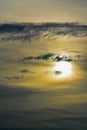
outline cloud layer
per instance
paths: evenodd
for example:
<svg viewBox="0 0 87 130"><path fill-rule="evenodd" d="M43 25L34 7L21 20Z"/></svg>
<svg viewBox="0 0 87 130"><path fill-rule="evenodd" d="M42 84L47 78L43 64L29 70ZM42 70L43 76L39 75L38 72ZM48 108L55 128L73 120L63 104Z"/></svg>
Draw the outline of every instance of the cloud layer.
<svg viewBox="0 0 87 130"><path fill-rule="evenodd" d="M47 53L46 54L35 56L30 56L24 57L20 60L24 62L34 60L44 60L53 62L57 61L55 62L64 61L70 62L73 61L87 61L87 59L86 59L81 55L76 54L75 56L71 56L64 54L65 55L61 54Z"/></svg>
<svg viewBox="0 0 87 130"><path fill-rule="evenodd" d="M87 36L87 25L82 25L75 23L41 23L37 24L33 23L19 23L21 24L15 23L9 23L5 24L4 23L0 24L0 41L9 40L14 40L12 41L17 40L26 41L30 41L34 39L43 38L48 38L48 39L59 36L65 36L67 35L77 37L83 37Z"/></svg>
<svg viewBox="0 0 87 130"><path fill-rule="evenodd" d="M8 24L0 24L0 61L1 59L0 66L0 124L0 128L8 127L9 128L17 127L22 128L28 128L32 127L37 128L39 127L44 128L51 128L56 127L60 129L83 129L87 129L87 88L86 77L87 64L86 66L87 61L85 52L86 48L86 42L85 38L87 35L87 25L82 25L75 23L43 23L39 24L29 23L19 23L21 24L13 23ZM54 69L57 65L54 63L62 61L71 62L73 71L74 73L69 78L63 79L59 79L58 76L62 74L62 71ZM22 44L28 41L33 44ZM66 35L72 38L66 40ZM59 39L55 40L51 41L52 38L59 38ZM60 40L60 36L62 36L61 39L65 40L65 41Z"/></svg>
<svg viewBox="0 0 87 130"><path fill-rule="evenodd" d="M87 124L86 126L87 118L87 114L86 110L87 106L85 102L83 103L77 103L70 106L61 108L61 107L50 106L56 102L56 104L59 102L63 103L63 100L70 98L69 100L71 103L73 99L72 95L76 95L77 99L74 100L82 100L80 99L82 98L78 99L78 98L81 93L82 95L82 91L79 87L79 91L77 90L76 92L75 90L77 87L77 83L75 86L75 83L72 83L72 87L70 86L69 88L65 89L58 89L50 91L40 89L28 88L13 86L6 86L0 85L0 100L2 104L0 108L2 111L0 109L0 127L3 128L48 128L48 129L52 128L56 128L60 130L63 129L69 129L73 130L74 129L76 130L81 128L82 129L87 129ZM30 109L35 106L36 106L38 105L40 106L39 109ZM86 107L80 107L84 105ZM12 110L9 109L11 108ZM50 105L49 104L50 101Z"/></svg>

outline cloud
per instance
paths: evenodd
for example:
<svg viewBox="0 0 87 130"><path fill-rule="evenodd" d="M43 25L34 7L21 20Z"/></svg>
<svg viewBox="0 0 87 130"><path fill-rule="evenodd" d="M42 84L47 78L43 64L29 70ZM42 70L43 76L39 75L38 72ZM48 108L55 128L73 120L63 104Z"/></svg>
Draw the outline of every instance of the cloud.
<svg viewBox="0 0 87 130"><path fill-rule="evenodd" d="M25 129L30 129L35 128L39 130L43 129L52 130L50 129L61 130L69 130L67 129L74 130L72 129L77 130L82 129L86 130L87 128L86 121L87 123L87 118L86 116L87 114L82 111L78 111L75 111L75 110L71 108L70 110L70 108L66 109L67 108L60 109L54 108L56 109L52 108L45 108L47 109L34 110L22 111L24 110L20 111L5 111L1 113L0 114L0 124L1 128L19 128L17 129L21 128L27 130ZM80 106L80 105L84 105L82 104L78 105L79 106L78 108L77 106L78 110L80 110ZM86 104L84 103L85 106Z"/></svg>
<svg viewBox="0 0 87 130"><path fill-rule="evenodd" d="M25 74L28 73L33 73L33 72L26 69L21 70L20 72Z"/></svg>
<svg viewBox="0 0 87 130"><path fill-rule="evenodd" d="M61 75L62 72L60 71L54 71L55 75Z"/></svg>
<svg viewBox="0 0 87 130"><path fill-rule="evenodd" d="M19 80L23 78L23 76L17 76L19 75L16 76L12 76L0 77L0 81L8 81L15 80Z"/></svg>
<svg viewBox="0 0 87 130"><path fill-rule="evenodd" d="M22 61L26 61L33 60L37 59L35 60L47 60L55 54L49 53L48 53L41 55L33 57L35 56L33 56L25 57L20 60Z"/></svg>
<svg viewBox="0 0 87 130"><path fill-rule="evenodd" d="M34 56L25 57L21 59L21 61L25 61L38 60L46 60L50 61L48 60L52 61L56 61L56 62L60 61L64 61L71 62L73 60L70 56L62 55L58 54L60 55L51 53L45 53L47 54L39 55L34 57Z"/></svg>
<svg viewBox="0 0 87 130"><path fill-rule="evenodd" d="M48 53L36 56L30 56L24 57L18 61L20 61L25 62L35 60L43 60L45 61L56 62L62 61L73 62L71 61L76 62L86 62L87 60L85 56L86 55L78 54L78 53L77 51L75 55L58 54L52 53Z"/></svg>
<svg viewBox="0 0 87 130"><path fill-rule="evenodd" d="M32 23L19 23L21 24L15 23L1 23L0 26L0 41L11 40L15 41L16 40L26 41L30 41L41 38L46 38L50 39L56 36L56 37L61 35L64 36L68 35L70 36L79 37L83 37L87 36L87 25L83 25L75 23L36 23L38 24Z"/></svg>
<svg viewBox="0 0 87 130"><path fill-rule="evenodd" d="M70 86L66 88L65 89L65 85L64 88L60 85L59 86L61 86L59 90L58 87L58 83L57 82L57 87L55 90L54 84L51 91L50 88L43 89L40 87L39 89L31 87L27 87L15 86L6 86L0 85L0 99L2 106L1 104L0 111L0 127L3 128L7 127L8 128L33 128L41 128L46 127L47 129L52 128L56 128L60 130L61 126L63 126L62 128L68 129L72 129L76 128L76 130L82 128L80 129L84 129L87 127L85 124L87 120L87 111L86 113L87 104L84 100L84 102L79 101L87 97L84 97L85 93L84 92L86 91L83 86L84 85L80 86L81 83L79 79L78 84L79 82L79 89L77 83L78 82L70 82ZM70 104L69 105L65 103L67 107L62 106L61 108L60 103L65 102L67 102L69 99ZM81 97L78 95L80 94L84 95ZM72 103L73 100L75 100L73 104ZM85 90L82 92L83 88ZM82 87L82 89L80 89L80 87ZM67 84L66 84L67 86L69 85Z"/></svg>
<svg viewBox="0 0 87 130"><path fill-rule="evenodd" d="M68 56L64 55L58 55L52 59L55 61L64 61L71 62L72 60L72 58Z"/></svg>
<svg viewBox="0 0 87 130"><path fill-rule="evenodd" d="M40 93L35 90L31 88L25 88L18 86L20 87L12 86L9 87L9 86L0 85L0 98L9 98L16 97L14 98L19 97L25 97L33 95L31 94L35 94Z"/></svg>

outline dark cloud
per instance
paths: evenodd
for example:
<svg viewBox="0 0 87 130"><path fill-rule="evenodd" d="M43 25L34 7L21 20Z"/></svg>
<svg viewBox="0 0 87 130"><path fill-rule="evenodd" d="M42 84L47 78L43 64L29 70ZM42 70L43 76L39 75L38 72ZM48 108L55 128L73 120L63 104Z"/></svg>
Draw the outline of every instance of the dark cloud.
<svg viewBox="0 0 87 130"><path fill-rule="evenodd" d="M73 59L69 56L63 55L59 55L61 54L57 55L52 53L48 53L46 54L45 54L37 56L34 57L34 56L25 57L21 59L21 61L25 61L36 60L44 60L57 61L57 62L60 61L64 61L71 62Z"/></svg>
<svg viewBox="0 0 87 130"><path fill-rule="evenodd" d="M86 62L87 60L85 56L86 55L77 54L77 53L74 55L69 56L71 55L67 55L63 54L65 55L61 54L56 54L50 53L46 53L46 54L35 56L24 57L19 61L28 62L26 61L39 60L44 60L54 62L65 61L70 62L74 61L75 62Z"/></svg>
<svg viewBox="0 0 87 130"><path fill-rule="evenodd" d="M43 37L44 39L44 37L48 38L52 38L52 37L57 36L64 35L62 36L68 35L78 37L82 37L87 36L87 25L83 25L75 23L43 23L39 24L38 22L38 24L32 23L19 23L21 24L15 23L7 23L9 24L2 23L4 24L0 24L0 40L13 40L13 41L15 40L30 41L34 39Z"/></svg>
<svg viewBox="0 0 87 130"><path fill-rule="evenodd" d="M68 56L64 55L63 56L59 55L58 57L57 55L54 59L54 61L64 61L71 62L72 60L72 58Z"/></svg>
<svg viewBox="0 0 87 130"><path fill-rule="evenodd" d="M34 94L38 93L36 90L29 88L30 89L21 87L12 86L8 87L10 86L6 86L0 85L0 98L9 98L16 97L14 98L19 97L24 97L25 96L26 97L31 95Z"/></svg>
<svg viewBox="0 0 87 130"><path fill-rule="evenodd" d="M83 113L85 112L80 111L75 111L71 109L71 111L68 107L68 109L64 108L66 109L58 109L48 108L46 109L42 109L35 111L37 110L25 111L7 111L0 113L0 124L1 128L14 128L14 129L16 128L21 129L19 128L25 129L25 130L34 128L35 129L42 130L46 129L44 130L53 130L51 129L60 130L86 130L87 128L87 124L86 126L87 120L86 114L87 116L86 112L85 115ZM77 107L78 109L79 110L79 107ZM81 105L83 105L82 103Z"/></svg>
<svg viewBox="0 0 87 130"><path fill-rule="evenodd" d="M20 61L26 61L31 60L36 58L32 56L28 56L30 57L25 57Z"/></svg>
<svg viewBox="0 0 87 130"><path fill-rule="evenodd" d="M65 61L69 62L74 61L78 61L82 60L82 55L75 55L75 57L64 55L56 54L50 53L46 53L48 54L45 54L37 56L34 57L34 56L25 57L20 60L20 61L24 61L25 63L25 61L38 60L44 60L57 61L55 62L61 61ZM84 58L84 57L83 56L83 58Z"/></svg>
<svg viewBox="0 0 87 130"><path fill-rule="evenodd" d="M63 73L60 71L54 71L54 74L57 75L61 75Z"/></svg>
<svg viewBox="0 0 87 130"><path fill-rule="evenodd" d="M45 54L37 56L33 57L35 56L24 57L23 59L20 60L23 61L27 61L35 59L38 60L47 60L55 54L51 53L48 53L46 54Z"/></svg>
<svg viewBox="0 0 87 130"><path fill-rule="evenodd" d="M55 106L55 102L62 102L62 100L60 101L61 98L60 97L61 95L63 98L64 95L68 96L69 95L71 96L71 100L73 100L72 94L78 96L78 93L82 95L83 85L82 83L82 91L79 86L79 89L77 83L72 81L72 84L70 81L70 87L66 89L67 88L56 89L50 90L46 88L46 90L45 90L41 88L37 89L37 88L30 87L12 86L6 86L0 85L0 98L1 104L0 109L2 108L4 109L0 110L0 128L24 128L37 128L35 129L41 128L45 128L49 130L50 128L59 129L59 130L63 129L80 130L78 129L86 130L87 128L87 111L86 113L87 108L87 104L86 102L80 103L77 102L75 105L75 103L71 104L71 107L69 108L68 104L64 107L60 108L62 107ZM32 105L32 101L35 106L36 106L36 104L41 106L41 104L38 104L42 102L43 105L44 103L43 107L36 108L30 109ZM52 102L53 97L54 98L54 96L56 100L53 100L54 102ZM48 104L52 104L53 103L52 107ZM76 93L76 88L78 88L77 92ZM47 105L45 104L46 102L47 99ZM79 80L78 82L80 84L81 84ZM41 102L38 101L38 99L41 101ZM83 95L85 91L86 90L84 90ZM80 97L79 101L81 99ZM54 89L54 84L53 87ZM56 96L57 96L59 97L55 97ZM28 105L28 110L27 108ZM26 109L23 108L25 107ZM2 110L5 109L4 111ZM50 97L50 101L49 99Z"/></svg>
<svg viewBox="0 0 87 130"><path fill-rule="evenodd" d="M6 81L15 80L19 80L23 78L23 76L17 76L19 75L15 76L11 76L1 77L0 78L1 81Z"/></svg>
<svg viewBox="0 0 87 130"><path fill-rule="evenodd" d="M52 92L47 90L43 90L36 88L36 89L31 86L32 87L28 86L30 87L28 88L24 86L25 87L19 86L13 86L9 85L11 86L5 85L0 85L0 98L4 98L2 99L7 98L11 98L22 97L20 98L24 97L28 97L33 95L33 96L37 95L38 96L43 95L41 94L46 95L52 93Z"/></svg>
<svg viewBox="0 0 87 130"><path fill-rule="evenodd" d="M31 56L27 57L25 57L20 60L21 61L27 61L35 59L35 57Z"/></svg>
<svg viewBox="0 0 87 130"><path fill-rule="evenodd" d="M35 57L36 59L40 59L47 60L54 55L52 53L48 53L40 56Z"/></svg>
<svg viewBox="0 0 87 130"><path fill-rule="evenodd" d="M20 72L25 74L26 73L33 73L33 72L26 69L21 70Z"/></svg>

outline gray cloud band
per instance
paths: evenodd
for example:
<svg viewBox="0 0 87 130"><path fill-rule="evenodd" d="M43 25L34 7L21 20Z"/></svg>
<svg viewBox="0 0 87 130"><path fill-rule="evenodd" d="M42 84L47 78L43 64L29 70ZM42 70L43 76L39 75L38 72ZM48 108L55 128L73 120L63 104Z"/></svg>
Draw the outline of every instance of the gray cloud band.
<svg viewBox="0 0 87 130"><path fill-rule="evenodd" d="M0 24L0 41L10 40L14 41L15 40L27 41L31 41L35 39L42 38L46 37L47 38L49 39L55 36L59 36L61 35L63 36L68 35L76 37L83 37L87 36L87 25L83 25L75 23L43 23L39 24L31 23L19 23L21 24L13 23L6 23L8 24L2 23L4 24Z"/></svg>
<svg viewBox="0 0 87 130"><path fill-rule="evenodd" d="M36 56L32 56L24 57L19 61L25 62L33 60L44 60L49 61L53 62L51 61L55 62L56 60L56 62L61 61L65 61L69 62L73 61L77 62L75 61L87 61L87 59L84 58L83 55L78 55L78 54L74 56L70 56L57 54L50 53L46 53L46 54Z"/></svg>

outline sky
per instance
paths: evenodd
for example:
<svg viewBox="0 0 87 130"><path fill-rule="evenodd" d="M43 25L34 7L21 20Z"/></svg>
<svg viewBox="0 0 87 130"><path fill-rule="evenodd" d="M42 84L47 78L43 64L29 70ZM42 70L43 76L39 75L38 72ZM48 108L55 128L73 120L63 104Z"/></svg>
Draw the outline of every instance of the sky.
<svg viewBox="0 0 87 130"><path fill-rule="evenodd" d="M87 8L87 0L55 0L23 0L0 0L0 22L32 22L64 22L72 22L87 23L87 14L86 16Z"/></svg>
<svg viewBox="0 0 87 130"><path fill-rule="evenodd" d="M5 128L25 128L37 128L35 129L44 128L56 128L60 130L87 130L87 67L87 6L87 0L0 0L0 129Z"/></svg>
<svg viewBox="0 0 87 130"><path fill-rule="evenodd" d="M23 23L11 23L7 24L3 23L0 26L0 105L0 128L44 128L56 128L69 129L73 130L81 129L87 129L87 79L86 81L87 73L87 52L86 54L87 46L87 26L75 23L36 23L38 24L32 23L27 23L29 24Z"/></svg>

